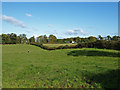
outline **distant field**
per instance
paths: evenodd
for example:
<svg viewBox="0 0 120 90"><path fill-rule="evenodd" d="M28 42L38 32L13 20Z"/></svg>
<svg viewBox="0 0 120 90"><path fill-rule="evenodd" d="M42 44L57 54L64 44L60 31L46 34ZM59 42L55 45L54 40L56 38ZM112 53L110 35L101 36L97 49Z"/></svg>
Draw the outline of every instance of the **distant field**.
<svg viewBox="0 0 120 90"><path fill-rule="evenodd" d="M118 83L118 71L120 71L118 68L118 61L120 61L120 59L118 59L119 55L120 52L116 50L96 49L92 48L72 49L65 49L49 51L42 49L39 47L31 45L27 45L23 44L25 45L3 45L2 48L2 71L3 75L2 80L2 87L5 88L56 88L66 88L64 87L71 88L95 88L93 87L102 88L113 88L117 87ZM29 53L26 51L30 51Z"/></svg>
<svg viewBox="0 0 120 90"><path fill-rule="evenodd" d="M56 47L68 45L69 46L74 46L78 44L42 44L45 46L52 47Z"/></svg>

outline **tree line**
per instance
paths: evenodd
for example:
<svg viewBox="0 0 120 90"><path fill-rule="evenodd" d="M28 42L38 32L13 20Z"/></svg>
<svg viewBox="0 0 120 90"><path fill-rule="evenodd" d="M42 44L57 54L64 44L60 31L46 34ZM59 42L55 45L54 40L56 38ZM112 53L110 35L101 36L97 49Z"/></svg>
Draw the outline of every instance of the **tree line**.
<svg viewBox="0 0 120 90"><path fill-rule="evenodd" d="M103 37L100 35L99 34L98 38L93 36L90 36L86 38L74 37L61 39L57 39L57 38L56 36L51 34L51 36L50 34L48 38L46 35L37 36L39 37L36 38L33 36L29 38L27 38L26 34L22 34L18 35L14 33L10 33L12 34L1 34L0 37L2 38L0 42L0 43L5 44L28 44L33 43L48 44L46 43L53 44L60 44L69 43L73 43L74 40L74 43L85 43L94 42L98 40L105 41L118 41L120 40L120 36L116 36L116 35L112 37L109 35L105 37Z"/></svg>

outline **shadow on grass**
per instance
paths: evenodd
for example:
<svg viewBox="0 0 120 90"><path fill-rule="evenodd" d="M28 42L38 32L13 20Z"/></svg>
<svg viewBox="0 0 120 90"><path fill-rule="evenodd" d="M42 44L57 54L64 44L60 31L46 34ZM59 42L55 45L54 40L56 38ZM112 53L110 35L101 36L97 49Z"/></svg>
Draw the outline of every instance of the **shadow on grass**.
<svg viewBox="0 0 120 90"><path fill-rule="evenodd" d="M99 84L103 87L101 88L119 88L120 90L120 76L119 78L120 73L120 69L116 69L118 70L110 70L106 72L101 74L102 73L98 74L94 74L90 73L88 74L87 72L84 76L86 77L86 82L90 84L97 83L101 83Z"/></svg>
<svg viewBox="0 0 120 90"><path fill-rule="evenodd" d="M68 54L66 55L73 56L102 56L115 57L120 57L120 53L107 52L103 51L89 50L73 50L75 51L68 52Z"/></svg>

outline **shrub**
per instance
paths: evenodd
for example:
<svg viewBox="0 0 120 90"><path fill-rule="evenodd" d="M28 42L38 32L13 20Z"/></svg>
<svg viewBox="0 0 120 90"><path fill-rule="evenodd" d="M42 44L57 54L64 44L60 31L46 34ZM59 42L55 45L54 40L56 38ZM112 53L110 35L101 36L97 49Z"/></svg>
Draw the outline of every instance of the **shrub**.
<svg viewBox="0 0 120 90"><path fill-rule="evenodd" d="M63 46L59 46L57 47L55 48L57 49L63 49Z"/></svg>
<svg viewBox="0 0 120 90"><path fill-rule="evenodd" d="M70 46L66 45L62 48L66 49Z"/></svg>
<svg viewBox="0 0 120 90"><path fill-rule="evenodd" d="M80 48L84 48L82 47L91 48L96 48L105 49L103 48L109 49L113 49L120 50L120 41L108 41L102 40L98 40L95 42L81 43L80 43L75 47Z"/></svg>
<svg viewBox="0 0 120 90"><path fill-rule="evenodd" d="M77 48L84 48L82 47L89 48L98 48L102 49L106 48L107 49L111 49L120 50L120 41L108 41L102 40L98 40L95 42L81 43L76 44L78 45L72 46L74 45L68 46L68 45L56 47L43 46L42 44L33 42L29 44L34 45L40 47L47 50L51 50L60 49L64 49Z"/></svg>

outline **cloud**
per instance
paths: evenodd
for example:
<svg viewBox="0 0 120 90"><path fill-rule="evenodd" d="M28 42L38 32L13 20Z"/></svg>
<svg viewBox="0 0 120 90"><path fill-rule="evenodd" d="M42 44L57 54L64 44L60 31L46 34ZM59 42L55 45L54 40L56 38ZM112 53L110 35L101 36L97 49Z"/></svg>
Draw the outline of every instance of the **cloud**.
<svg viewBox="0 0 120 90"><path fill-rule="evenodd" d="M36 38L39 36L35 34L33 36Z"/></svg>
<svg viewBox="0 0 120 90"><path fill-rule="evenodd" d="M48 27L53 28L55 27L51 24L48 24Z"/></svg>
<svg viewBox="0 0 120 90"><path fill-rule="evenodd" d="M26 13L25 15L29 17L31 17L33 15Z"/></svg>
<svg viewBox="0 0 120 90"><path fill-rule="evenodd" d="M78 28L74 28L74 29L69 30L65 33L68 35L85 35L86 34L83 30Z"/></svg>
<svg viewBox="0 0 120 90"><path fill-rule="evenodd" d="M2 15L2 20L3 20L15 26L18 26L22 28L26 28L26 25L22 22L18 20L13 17L5 16L7 15Z"/></svg>

